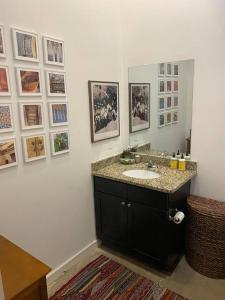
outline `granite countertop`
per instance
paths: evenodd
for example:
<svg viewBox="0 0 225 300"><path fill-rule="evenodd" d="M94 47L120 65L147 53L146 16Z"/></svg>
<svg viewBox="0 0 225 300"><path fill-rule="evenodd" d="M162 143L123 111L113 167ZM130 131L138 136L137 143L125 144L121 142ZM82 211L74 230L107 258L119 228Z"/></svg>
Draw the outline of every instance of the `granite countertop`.
<svg viewBox="0 0 225 300"><path fill-rule="evenodd" d="M168 167L160 164L158 164L156 169L149 169L162 175L158 178L152 179L139 179L126 176L122 174L125 170L140 169L147 169L145 163L134 164L130 165L124 165L118 162L115 162L111 164L98 169L92 170L92 175L130 184L163 192L168 193L173 193L179 189L183 185L196 175L197 173L196 169L191 169L183 171L176 170L172 170Z"/></svg>

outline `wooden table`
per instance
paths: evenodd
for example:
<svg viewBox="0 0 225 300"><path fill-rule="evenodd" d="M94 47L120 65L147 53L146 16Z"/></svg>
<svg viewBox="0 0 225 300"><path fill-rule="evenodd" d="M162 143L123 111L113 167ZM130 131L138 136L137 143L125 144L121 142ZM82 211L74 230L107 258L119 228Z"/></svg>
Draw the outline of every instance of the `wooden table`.
<svg viewBox="0 0 225 300"><path fill-rule="evenodd" d="M0 267L6 300L48 300L47 291L46 278L46 274L52 270L49 267L38 260L11 242L2 236L0 234Z"/></svg>

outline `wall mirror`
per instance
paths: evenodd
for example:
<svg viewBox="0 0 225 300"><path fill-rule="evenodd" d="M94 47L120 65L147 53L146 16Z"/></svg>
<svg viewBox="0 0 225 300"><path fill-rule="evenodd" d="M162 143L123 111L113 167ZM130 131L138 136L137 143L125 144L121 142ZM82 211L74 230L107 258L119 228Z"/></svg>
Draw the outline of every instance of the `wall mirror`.
<svg viewBox="0 0 225 300"><path fill-rule="evenodd" d="M150 153L158 155L170 155L178 150L183 153L190 153L191 145L192 112L193 92L194 59L187 60L131 67L129 69L129 91L130 125L130 146L140 146L150 144Z"/></svg>

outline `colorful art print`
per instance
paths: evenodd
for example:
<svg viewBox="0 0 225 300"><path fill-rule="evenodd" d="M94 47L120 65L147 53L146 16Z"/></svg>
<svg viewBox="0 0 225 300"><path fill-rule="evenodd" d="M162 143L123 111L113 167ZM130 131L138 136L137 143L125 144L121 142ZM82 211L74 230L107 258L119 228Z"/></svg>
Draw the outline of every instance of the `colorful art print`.
<svg viewBox="0 0 225 300"><path fill-rule="evenodd" d="M49 103L50 122L50 126L54 126L52 127L59 126L69 125L68 114L68 103L66 102L56 102L54 103Z"/></svg>
<svg viewBox="0 0 225 300"><path fill-rule="evenodd" d="M166 66L166 76L171 76L172 74L172 64L171 63L167 63Z"/></svg>
<svg viewBox="0 0 225 300"><path fill-rule="evenodd" d="M41 96L42 94L41 81L41 77L40 70L36 69L27 69L17 68L17 74L18 88L18 92L19 96Z"/></svg>
<svg viewBox="0 0 225 300"><path fill-rule="evenodd" d="M158 100L158 108L160 111L165 109L165 98L163 97L159 97Z"/></svg>
<svg viewBox="0 0 225 300"><path fill-rule="evenodd" d="M178 64L174 64L173 69L173 74L174 76L178 76L179 74L179 68Z"/></svg>
<svg viewBox="0 0 225 300"><path fill-rule="evenodd" d="M4 57L2 58L6 57L5 41L4 32L4 28L1 24L0 27L0 57Z"/></svg>
<svg viewBox="0 0 225 300"><path fill-rule="evenodd" d="M61 72L48 71L46 72L47 82L47 95L50 96L66 96L66 86L65 77L65 73Z"/></svg>
<svg viewBox="0 0 225 300"><path fill-rule="evenodd" d="M24 158L25 162L29 162L41 159L46 158L46 146L45 135L39 134L41 135L25 136L24 135L23 140Z"/></svg>
<svg viewBox="0 0 225 300"><path fill-rule="evenodd" d="M43 106L43 104L41 103L20 103L20 111L21 127L23 130L28 129L32 129L43 128L44 126Z"/></svg>
<svg viewBox="0 0 225 300"><path fill-rule="evenodd" d="M0 66L0 96L10 96L11 93L10 88L9 75L8 71L8 67L6 66Z"/></svg>
<svg viewBox="0 0 225 300"><path fill-rule="evenodd" d="M7 104L3 103L5 104L0 104L0 133L7 132L12 132L14 129L12 113L12 104L10 103Z"/></svg>
<svg viewBox="0 0 225 300"><path fill-rule="evenodd" d="M158 90L159 94L164 93L165 93L165 80L159 79L158 86Z"/></svg>
<svg viewBox="0 0 225 300"><path fill-rule="evenodd" d="M49 37L43 37L44 49L44 53L45 63L48 64L62 66L64 66L64 41L62 40L56 39Z"/></svg>
<svg viewBox="0 0 225 300"><path fill-rule="evenodd" d="M166 125L170 125L172 121L172 114L173 113L169 112L167 113L166 114Z"/></svg>
<svg viewBox="0 0 225 300"><path fill-rule="evenodd" d="M178 107L179 104L178 95L175 95L173 98L173 107Z"/></svg>
<svg viewBox="0 0 225 300"><path fill-rule="evenodd" d="M166 83L166 91L167 93L171 93L172 91L172 81L171 80L167 80Z"/></svg>
<svg viewBox="0 0 225 300"><path fill-rule="evenodd" d="M172 123L178 123L178 111L174 111L172 114Z"/></svg>
<svg viewBox="0 0 225 300"><path fill-rule="evenodd" d="M174 80L173 83L173 92L178 92L178 80Z"/></svg>
<svg viewBox="0 0 225 300"><path fill-rule="evenodd" d="M165 125L165 115L166 114L162 113L158 115L158 127L164 127Z"/></svg>
<svg viewBox="0 0 225 300"><path fill-rule="evenodd" d="M14 138L10 139L4 140L0 140L0 169L9 168L7 167L12 167L18 164L17 159L17 158L16 139Z"/></svg>
<svg viewBox="0 0 225 300"><path fill-rule="evenodd" d="M14 51L15 59L27 61L39 62L38 40L38 36L36 33L30 32L25 31L17 29L12 29L13 40L14 46Z"/></svg>
<svg viewBox="0 0 225 300"><path fill-rule="evenodd" d="M51 144L52 150L52 154L53 156L58 155L65 153L67 153L70 151L70 147L69 132L67 131L63 131L59 132L54 132L50 133Z"/></svg>
<svg viewBox="0 0 225 300"><path fill-rule="evenodd" d="M172 97L171 96L167 96L166 99L166 109L170 109L172 106Z"/></svg>
<svg viewBox="0 0 225 300"><path fill-rule="evenodd" d="M158 73L159 76L165 76L165 63L159 63L158 68L159 68Z"/></svg>

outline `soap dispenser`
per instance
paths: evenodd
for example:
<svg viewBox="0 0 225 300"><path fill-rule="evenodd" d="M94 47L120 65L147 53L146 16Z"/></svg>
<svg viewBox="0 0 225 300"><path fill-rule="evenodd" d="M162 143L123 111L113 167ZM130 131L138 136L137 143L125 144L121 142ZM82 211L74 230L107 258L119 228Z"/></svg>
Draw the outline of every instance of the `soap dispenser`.
<svg viewBox="0 0 225 300"><path fill-rule="evenodd" d="M181 157L178 162L178 166L179 170L183 171L186 170L186 159L185 161L184 157L182 153Z"/></svg>
<svg viewBox="0 0 225 300"><path fill-rule="evenodd" d="M176 155L177 160L178 159L182 158L181 157L181 154L179 150L179 148Z"/></svg>
<svg viewBox="0 0 225 300"><path fill-rule="evenodd" d="M177 159L174 151L172 158L171 156L170 164L170 168L173 169L177 169Z"/></svg>

